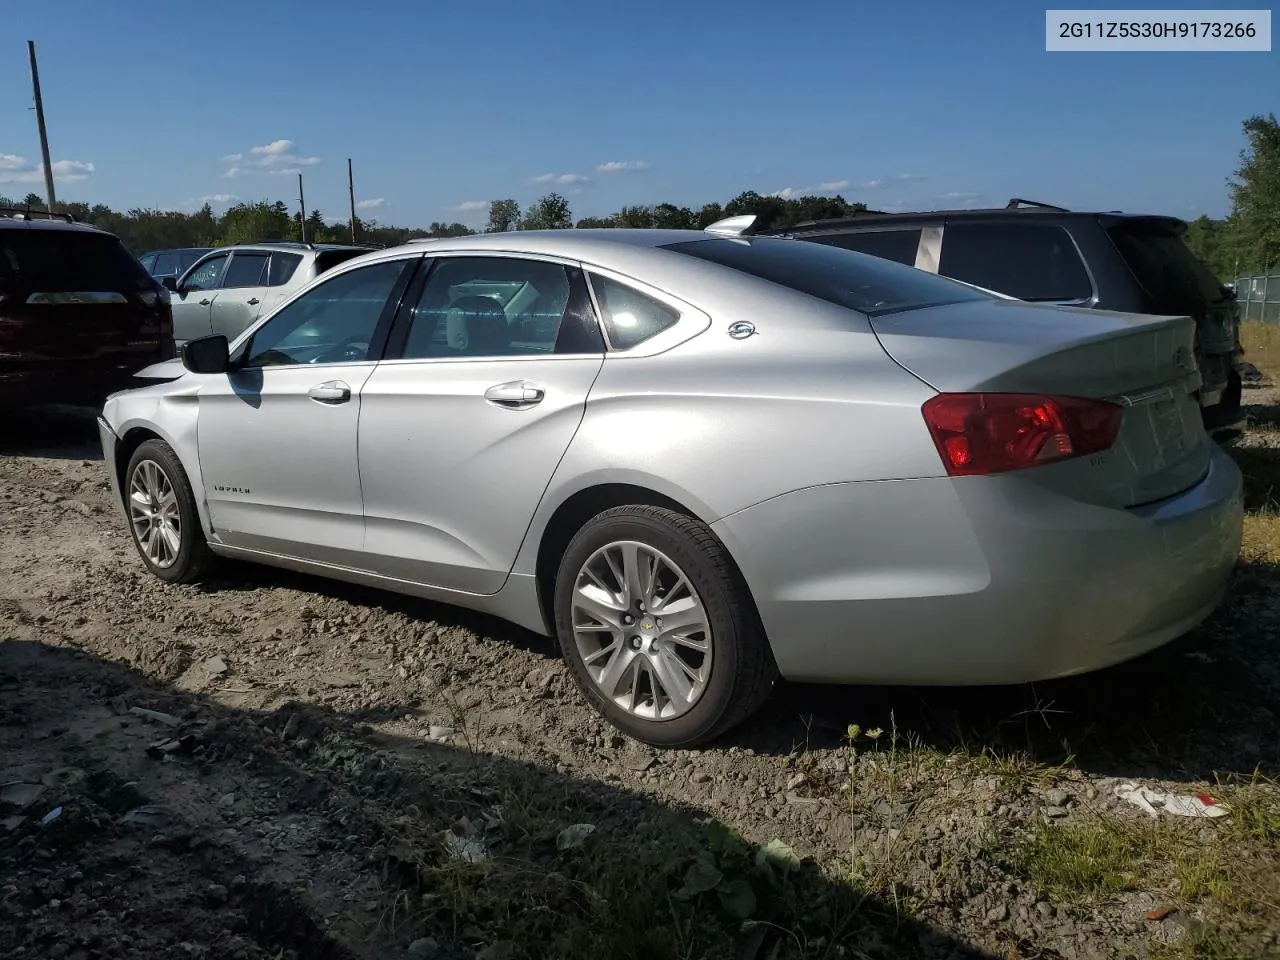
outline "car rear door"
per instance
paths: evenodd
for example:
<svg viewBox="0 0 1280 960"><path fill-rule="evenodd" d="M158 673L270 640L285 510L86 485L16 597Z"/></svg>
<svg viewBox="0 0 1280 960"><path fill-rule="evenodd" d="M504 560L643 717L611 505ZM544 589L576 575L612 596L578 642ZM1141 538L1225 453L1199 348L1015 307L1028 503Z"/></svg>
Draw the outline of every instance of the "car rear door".
<svg viewBox="0 0 1280 960"><path fill-rule="evenodd" d="M230 342L257 320L267 295L267 271L270 255L267 251L235 250L223 275L219 290L210 307L211 333L225 335Z"/></svg>
<svg viewBox="0 0 1280 960"><path fill-rule="evenodd" d="M210 256L197 263L179 280L171 301L175 342L180 343L212 334L210 309L217 295L221 280L229 259L229 253L219 253Z"/></svg>
<svg viewBox="0 0 1280 960"><path fill-rule="evenodd" d="M167 334L167 311L155 282L115 236L94 230L26 225L0 229L0 368L52 362L117 360L121 364L154 362Z"/></svg>
<svg viewBox="0 0 1280 960"><path fill-rule="evenodd" d="M365 508L365 549L373 569L386 576L474 594L495 594L505 582L543 492L581 422L588 393L604 362L604 345L580 266L544 257L438 256L397 321L387 354L363 387L359 438L359 466Z"/></svg>

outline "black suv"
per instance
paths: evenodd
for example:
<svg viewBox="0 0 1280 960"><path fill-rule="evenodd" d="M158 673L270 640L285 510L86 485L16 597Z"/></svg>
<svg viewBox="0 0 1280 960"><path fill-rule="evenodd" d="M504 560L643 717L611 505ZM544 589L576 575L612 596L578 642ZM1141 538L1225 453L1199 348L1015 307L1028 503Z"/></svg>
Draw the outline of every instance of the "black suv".
<svg viewBox="0 0 1280 960"><path fill-rule="evenodd" d="M1202 379L1200 399L1207 429L1215 432L1240 423L1242 350L1239 341L1239 309L1234 297L1190 250L1182 239L1187 225L1178 218L1110 212L1078 212L1015 198L1003 209L894 213L868 211L849 218L798 223L782 235L834 245L903 263L1022 300L1135 313L1191 316L1197 321L1197 356Z"/></svg>
<svg viewBox="0 0 1280 960"><path fill-rule="evenodd" d="M74 221L69 215L54 215L60 219L35 219L40 216L0 207L0 408L43 403L100 406L108 393L135 385L132 375L141 368L176 356L168 291L146 271L114 235Z"/></svg>

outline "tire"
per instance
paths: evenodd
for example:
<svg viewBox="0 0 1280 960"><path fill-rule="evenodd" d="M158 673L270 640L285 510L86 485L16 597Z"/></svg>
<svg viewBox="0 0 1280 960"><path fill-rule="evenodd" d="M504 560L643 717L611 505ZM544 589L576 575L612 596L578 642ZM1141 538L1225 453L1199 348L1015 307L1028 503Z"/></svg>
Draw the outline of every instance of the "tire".
<svg viewBox="0 0 1280 960"><path fill-rule="evenodd" d="M160 439L144 441L134 452L125 471L122 487L131 536L141 558L152 574L169 583L189 583L197 581L212 567L214 559L205 539L191 486L186 473L172 448ZM166 523L171 534L176 532L177 550L172 549L173 537L161 534L158 542L151 537L144 538L144 531L157 529L157 520L141 521L143 510L133 501L136 483L138 492L163 493L167 490L173 493L173 507L167 511L153 509L158 500L153 499L146 509Z"/></svg>
<svg viewBox="0 0 1280 960"><path fill-rule="evenodd" d="M571 540L561 560L555 583L554 602L557 638L567 666L589 703L621 732L656 747L690 747L711 741L755 712L768 697L777 676L776 664L745 582L723 545L704 523L666 508L635 505L608 509L587 522ZM659 596L650 604L658 613L628 605L617 573L628 554L640 558L639 568L656 570ZM693 619L707 629L690 629L679 635L661 620L669 602L668 618ZM616 656L633 665L622 673L608 674ZM664 677L675 677L672 689L687 696L672 696L662 686ZM674 656L689 664L692 672L681 673ZM693 645L700 644L710 651L710 664ZM692 691L680 691L680 676ZM630 590L631 601L644 590ZM591 593L579 593L580 581ZM677 572L691 589L685 591Z"/></svg>

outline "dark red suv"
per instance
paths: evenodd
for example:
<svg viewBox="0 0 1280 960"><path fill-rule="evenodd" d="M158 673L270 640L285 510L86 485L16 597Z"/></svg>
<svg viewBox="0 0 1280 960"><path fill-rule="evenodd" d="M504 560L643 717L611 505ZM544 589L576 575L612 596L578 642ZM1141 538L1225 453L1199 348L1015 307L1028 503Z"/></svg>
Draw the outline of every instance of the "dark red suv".
<svg viewBox="0 0 1280 960"><path fill-rule="evenodd" d="M171 308L167 291L150 276L115 236L64 216L59 219L37 219L40 215L0 208L0 407L53 403L100 407L107 394L132 385L132 375L147 365L175 357Z"/></svg>

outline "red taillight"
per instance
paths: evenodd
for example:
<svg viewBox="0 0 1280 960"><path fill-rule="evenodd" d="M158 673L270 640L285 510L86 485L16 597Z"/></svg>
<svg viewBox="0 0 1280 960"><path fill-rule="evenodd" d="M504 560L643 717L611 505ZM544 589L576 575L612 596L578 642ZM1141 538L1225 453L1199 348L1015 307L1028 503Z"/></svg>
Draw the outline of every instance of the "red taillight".
<svg viewBox="0 0 1280 960"><path fill-rule="evenodd" d="M923 404L922 412L949 476L966 476L999 473L1087 455L1107 449L1114 443L1121 422L1122 408L1110 402L1068 397L999 393L938 394Z"/></svg>

